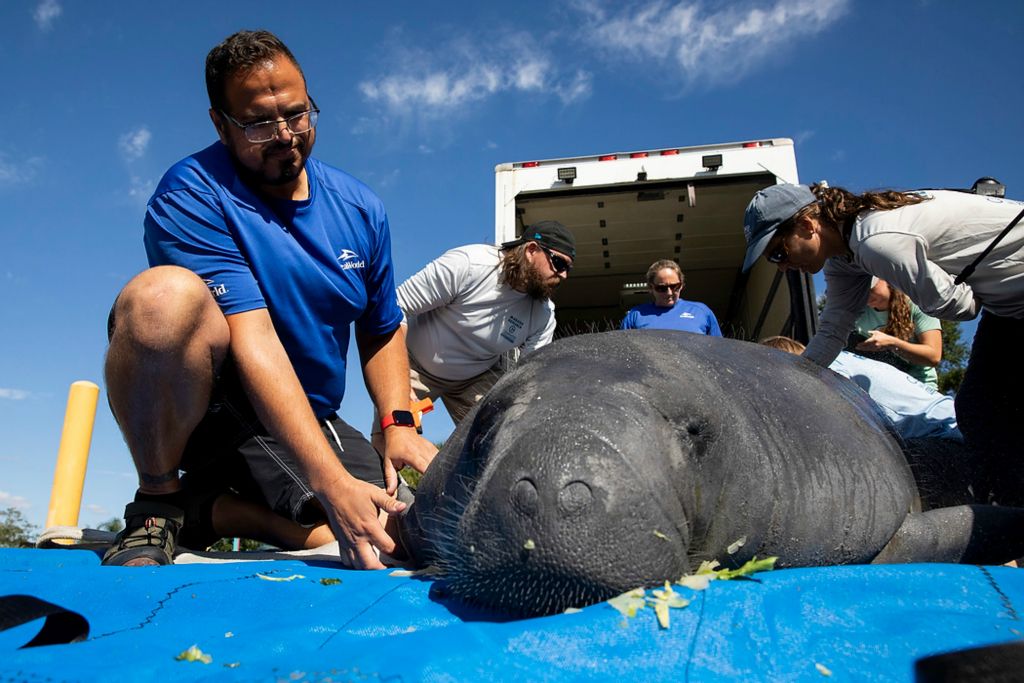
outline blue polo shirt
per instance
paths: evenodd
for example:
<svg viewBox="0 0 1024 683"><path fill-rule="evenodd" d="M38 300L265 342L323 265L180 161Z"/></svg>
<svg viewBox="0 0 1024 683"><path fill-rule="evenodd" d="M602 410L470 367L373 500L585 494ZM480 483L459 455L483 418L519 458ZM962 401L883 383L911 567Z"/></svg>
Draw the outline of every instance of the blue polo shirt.
<svg viewBox="0 0 1024 683"><path fill-rule="evenodd" d="M659 307L652 303L645 303L631 309L622 321L621 329L666 329L683 331L721 337L722 335L717 319L711 310L704 304L679 299L672 308Z"/></svg>
<svg viewBox="0 0 1024 683"><path fill-rule="evenodd" d="M219 142L175 164L163 177L147 207L144 241L150 265L179 265L202 277L226 316L265 307L318 418L336 412L344 395L346 362L351 323L370 335L390 333L403 319L396 298L387 218L380 199L356 178L311 158L306 163L310 197L303 201L273 200L256 195L240 181L226 148Z"/></svg>

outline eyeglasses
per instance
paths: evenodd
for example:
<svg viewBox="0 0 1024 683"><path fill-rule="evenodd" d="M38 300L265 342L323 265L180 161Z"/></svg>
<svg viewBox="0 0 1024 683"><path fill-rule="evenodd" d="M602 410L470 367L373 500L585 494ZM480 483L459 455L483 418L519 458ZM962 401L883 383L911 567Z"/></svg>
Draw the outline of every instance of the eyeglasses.
<svg viewBox="0 0 1024 683"><path fill-rule="evenodd" d="M537 245L545 252L554 271L559 274L564 273L567 275L572 269L573 265L570 261L559 255L554 253L550 250L542 245Z"/></svg>
<svg viewBox="0 0 1024 683"><path fill-rule="evenodd" d="M652 285L653 289L659 293L666 293L670 291L677 292L682 288L682 282L676 282L678 283Z"/></svg>
<svg viewBox="0 0 1024 683"><path fill-rule="evenodd" d="M296 135L303 134L316 127L319 111L314 100L310 98L311 106L308 110L283 119L270 120L245 124L238 121L222 110L218 112L235 126L242 129L247 140L252 143L266 143L278 137L281 123L284 123L291 134Z"/></svg>
<svg viewBox="0 0 1024 683"><path fill-rule="evenodd" d="M780 245L770 252L766 254L767 261L773 264L779 264L783 262L788 258L789 254L788 249L781 242Z"/></svg>

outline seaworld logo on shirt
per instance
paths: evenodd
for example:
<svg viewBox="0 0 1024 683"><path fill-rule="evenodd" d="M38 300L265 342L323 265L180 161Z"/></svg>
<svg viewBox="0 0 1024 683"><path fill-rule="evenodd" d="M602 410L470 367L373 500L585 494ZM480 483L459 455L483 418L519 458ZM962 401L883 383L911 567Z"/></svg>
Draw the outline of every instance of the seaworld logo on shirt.
<svg viewBox="0 0 1024 683"><path fill-rule="evenodd" d="M337 258L342 270L365 268L365 261L363 260L354 261L353 259L358 259L359 255L355 252L349 249L343 249Z"/></svg>
<svg viewBox="0 0 1024 683"><path fill-rule="evenodd" d="M204 282L215 299L227 293L227 285L215 283L212 279L204 279Z"/></svg>
<svg viewBox="0 0 1024 683"><path fill-rule="evenodd" d="M510 315L508 319L505 327L500 334L502 338L511 343L516 343L516 338L519 331L524 326L524 322L515 317Z"/></svg>

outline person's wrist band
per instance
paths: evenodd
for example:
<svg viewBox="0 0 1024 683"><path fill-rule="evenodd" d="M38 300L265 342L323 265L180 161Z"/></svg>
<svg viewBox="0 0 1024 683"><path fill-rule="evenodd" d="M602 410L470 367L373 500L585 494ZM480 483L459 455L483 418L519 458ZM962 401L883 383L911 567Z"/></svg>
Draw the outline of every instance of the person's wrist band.
<svg viewBox="0 0 1024 683"><path fill-rule="evenodd" d="M407 410L393 410L391 414L383 417L380 422L382 431L392 426L411 427L415 428L415 420L413 414Z"/></svg>

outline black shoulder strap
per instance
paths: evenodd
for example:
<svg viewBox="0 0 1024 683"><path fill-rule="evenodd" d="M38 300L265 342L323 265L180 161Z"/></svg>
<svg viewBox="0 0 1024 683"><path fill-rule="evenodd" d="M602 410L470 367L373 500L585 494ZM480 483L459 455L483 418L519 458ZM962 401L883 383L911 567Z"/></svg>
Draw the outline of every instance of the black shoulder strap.
<svg viewBox="0 0 1024 683"><path fill-rule="evenodd" d="M1022 210L1001 232L986 248L983 252L976 257L974 261L967 266L963 270L954 280L954 285L959 285L972 275L976 268L980 263L995 247L1024 217L1024 210Z"/></svg>
<svg viewBox="0 0 1024 683"><path fill-rule="evenodd" d="M35 637L19 649L46 645L71 643L83 641L88 637L89 625L87 619L80 614L40 599L26 595L0 596L0 632L45 617L45 623Z"/></svg>

